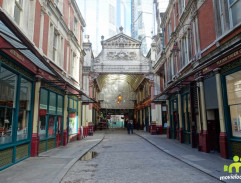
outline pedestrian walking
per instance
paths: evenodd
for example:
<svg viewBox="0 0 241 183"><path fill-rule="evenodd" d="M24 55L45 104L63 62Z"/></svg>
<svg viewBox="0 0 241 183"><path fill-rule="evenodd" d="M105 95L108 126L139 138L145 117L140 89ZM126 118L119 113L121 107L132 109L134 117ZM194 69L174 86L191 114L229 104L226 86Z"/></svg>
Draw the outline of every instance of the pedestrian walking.
<svg viewBox="0 0 241 183"><path fill-rule="evenodd" d="M134 123L133 125L133 120L130 120L130 126L131 132L133 135Z"/></svg>
<svg viewBox="0 0 241 183"><path fill-rule="evenodd" d="M130 131L131 125L128 119L127 121L127 130L129 135L130 133Z"/></svg>

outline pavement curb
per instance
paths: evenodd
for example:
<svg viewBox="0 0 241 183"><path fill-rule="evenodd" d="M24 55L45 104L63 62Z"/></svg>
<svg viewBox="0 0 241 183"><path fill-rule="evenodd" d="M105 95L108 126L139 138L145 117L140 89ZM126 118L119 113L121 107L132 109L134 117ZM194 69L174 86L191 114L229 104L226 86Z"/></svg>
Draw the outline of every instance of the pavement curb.
<svg viewBox="0 0 241 183"><path fill-rule="evenodd" d="M178 157L174 154L167 150L163 148L162 148L156 144L156 143L151 140L150 140L143 136L135 132L133 133L142 138L160 150L170 156L194 168L206 174L207 175L211 176L211 177L216 179L221 182L226 182L221 180L220 181L219 177L218 177L214 175L212 175L211 171L204 168L196 164L184 159Z"/></svg>
<svg viewBox="0 0 241 183"><path fill-rule="evenodd" d="M91 147L84 151L80 153L80 155L76 157L72 160L64 167L63 168L58 174L56 177L51 183L60 183L65 175L66 175L72 166L83 156L92 149L98 145L104 140L105 136L105 133L102 138L101 140L100 138L100 141L93 145Z"/></svg>

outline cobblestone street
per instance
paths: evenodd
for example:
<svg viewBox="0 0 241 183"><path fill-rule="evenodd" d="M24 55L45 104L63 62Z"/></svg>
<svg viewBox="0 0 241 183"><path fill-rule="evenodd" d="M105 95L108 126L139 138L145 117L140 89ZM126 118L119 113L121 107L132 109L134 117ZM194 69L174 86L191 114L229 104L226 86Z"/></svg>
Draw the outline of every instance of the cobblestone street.
<svg viewBox="0 0 241 183"><path fill-rule="evenodd" d="M91 160L87 161L77 161L74 165L68 172L62 181L62 183L73 183L86 182L91 183L96 182L101 183L116 182L120 183L133 182L143 183L160 182L193 182L197 183L210 182L208 183L221 182L216 179L164 153L137 135L129 135L123 130L111 130L106 133L104 140L91 151L97 152L97 156Z"/></svg>

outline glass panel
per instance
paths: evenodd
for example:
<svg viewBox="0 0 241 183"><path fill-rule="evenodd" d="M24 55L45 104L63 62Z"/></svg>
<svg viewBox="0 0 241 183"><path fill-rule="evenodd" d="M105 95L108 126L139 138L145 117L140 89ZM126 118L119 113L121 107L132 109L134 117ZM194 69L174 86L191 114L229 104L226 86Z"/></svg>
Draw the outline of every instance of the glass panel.
<svg viewBox="0 0 241 183"><path fill-rule="evenodd" d="M69 108L73 108L73 99L69 99Z"/></svg>
<svg viewBox="0 0 241 183"><path fill-rule="evenodd" d="M46 109L47 111L47 107L48 95L48 91L44 89L41 89L40 105L40 109Z"/></svg>
<svg viewBox="0 0 241 183"><path fill-rule="evenodd" d="M78 110L77 109L77 101L74 101L74 109Z"/></svg>
<svg viewBox="0 0 241 183"><path fill-rule="evenodd" d="M13 73L9 71L2 67L0 73L0 94L1 92L0 99L0 106L16 107L15 106L15 100L16 86L16 82L17 78L16 74Z"/></svg>
<svg viewBox="0 0 241 183"><path fill-rule="evenodd" d="M49 115L48 131L48 137L54 137L55 135L55 116L53 115Z"/></svg>
<svg viewBox="0 0 241 183"><path fill-rule="evenodd" d="M29 112L26 110L21 110L19 111L18 122L17 137L18 142L20 140L22 140L27 139L28 135L27 136L28 132L28 126Z"/></svg>
<svg viewBox="0 0 241 183"><path fill-rule="evenodd" d="M235 106L230 106L231 124L232 122L232 132L233 136L240 137L241 137L241 105L233 105Z"/></svg>
<svg viewBox="0 0 241 183"><path fill-rule="evenodd" d="M20 95L20 109L30 110L30 106L31 94L31 82L28 81L22 78L21 80Z"/></svg>
<svg viewBox="0 0 241 183"><path fill-rule="evenodd" d="M40 139L42 139L46 138L46 126L47 116L45 115L40 115L39 124L39 135Z"/></svg>
<svg viewBox="0 0 241 183"><path fill-rule="evenodd" d="M59 117L58 115L58 117L57 126L58 124L57 129L57 133L60 134L61 134L62 122L62 117Z"/></svg>
<svg viewBox="0 0 241 183"><path fill-rule="evenodd" d="M59 115L63 115L63 97L59 95L58 96L58 103L57 114Z"/></svg>
<svg viewBox="0 0 241 183"><path fill-rule="evenodd" d="M226 77L227 89L228 103L229 105L234 104L236 104L241 103L241 71L237 71L239 72L236 72L227 76Z"/></svg>
<svg viewBox="0 0 241 183"><path fill-rule="evenodd" d="M74 134L78 132L77 123L77 113L75 112L69 112L69 134Z"/></svg>
<svg viewBox="0 0 241 183"><path fill-rule="evenodd" d="M239 0L231 7L232 15L233 23L233 27L234 26L241 22L241 10L240 12L241 6L241 1Z"/></svg>
<svg viewBox="0 0 241 183"><path fill-rule="evenodd" d="M0 144L3 144L12 142L12 128L13 114L13 110L8 108L0 107Z"/></svg>
<svg viewBox="0 0 241 183"><path fill-rule="evenodd" d="M50 92L50 96L49 107L49 113L52 114L56 114L56 94L52 92Z"/></svg>

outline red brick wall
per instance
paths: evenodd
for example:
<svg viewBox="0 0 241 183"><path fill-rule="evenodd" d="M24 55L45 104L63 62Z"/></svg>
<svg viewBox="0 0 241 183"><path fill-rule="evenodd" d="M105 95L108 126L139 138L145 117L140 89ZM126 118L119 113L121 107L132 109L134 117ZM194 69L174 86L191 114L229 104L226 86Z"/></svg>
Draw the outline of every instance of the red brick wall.
<svg viewBox="0 0 241 183"><path fill-rule="evenodd" d="M1 8L3 4L3 0L0 0L0 6Z"/></svg>
<svg viewBox="0 0 241 183"><path fill-rule="evenodd" d="M70 21L69 19L70 23L70 30L74 31L73 30L73 29L74 15L74 11L72 7L70 9Z"/></svg>
<svg viewBox="0 0 241 183"><path fill-rule="evenodd" d="M215 31L214 13L213 10L213 4L212 0L206 0L203 4L198 11L198 20L199 28L200 40L200 44L201 50L202 50L212 43L216 38Z"/></svg>
<svg viewBox="0 0 241 183"><path fill-rule="evenodd" d="M43 48L42 49L44 54L47 55L48 45L48 39L49 25L49 18L48 14L45 14L44 17L44 22L43 37L43 45L42 43Z"/></svg>
<svg viewBox="0 0 241 183"><path fill-rule="evenodd" d="M68 21L69 11L69 4L68 0L64 0L63 5L63 18L66 24L67 25L68 25Z"/></svg>
<svg viewBox="0 0 241 183"><path fill-rule="evenodd" d="M174 8L171 12L171 20L172 32L174 31L174 10L175 12Z"/></svg>
<svg viewBox="0 0 241 183"><path fill-rule="evenodd" d="M34 35L33 40L36 46L39 47L40 29L41 20L40 22L41 19L41 6L39 2L40 1L36 1L35 18L34 31Z"/></svg>

